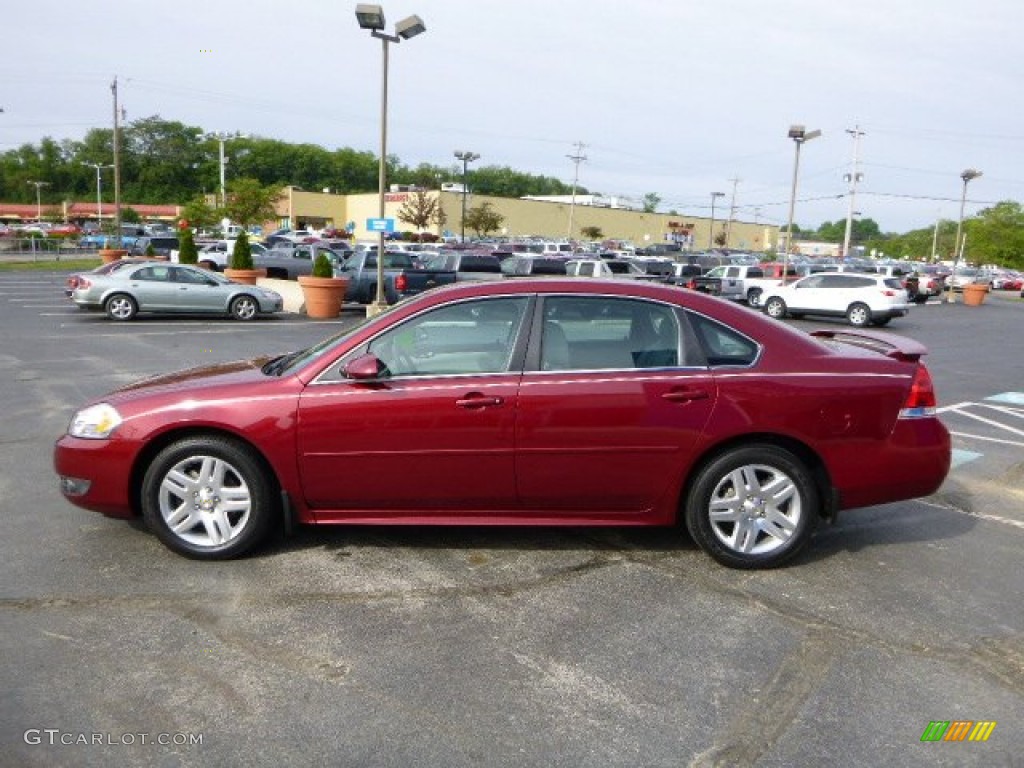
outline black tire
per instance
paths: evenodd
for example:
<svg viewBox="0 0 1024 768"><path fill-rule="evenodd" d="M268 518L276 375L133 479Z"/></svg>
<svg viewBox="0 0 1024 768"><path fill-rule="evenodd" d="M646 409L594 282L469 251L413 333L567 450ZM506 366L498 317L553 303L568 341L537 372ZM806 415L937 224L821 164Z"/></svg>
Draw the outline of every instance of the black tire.
<svg viewBox="0 0 1024 768"><path fill-rule="evenodd" d="M138 314L138 306L134 299L126 294L119 293L108 297L104 304L104 310L109 318L119 321L127 321L132 319Z"/></svg>
<svg viewBox="0 0 1024 768"><path fill-rule="evenodd" d="M203 261L199 261L196 266L207 270L213 272L219 271L217 263L207 260Z"/></svg>
<svg viewBox="0 0 1024 768"><path fill-rule="evenodd" d="M747 302L750 307L756 308L760 306L763 289L759 288L751 288L746 295Z"/></svg>
<svg viewBox="0 0 1024 768"><path fill-rule="evenodd" d="M787 311L787 307L785 303L781 298L772 296L764 304L764 311L767 315L776 319L782 319L786 317Z"/></svg>
<svg viewBox="0 0 1024 768"><path fill-rule="evenodd" d="M870 308L865 304L859 302L850 305L846 313L847 320L852 326L859 327L865 327L871 324L872 320Z"/></svg>
<svg viewBox="0 0 1024 768"><path fill-rule="evenodd" d="M209 436L182 439L163 449L150 464L143 479L142 492L143 515L150 528L168 548L190 558L204 560L226 559L241 556L265 540L275 516L276 498L267 471L250 448L227 438Z"/></svg>
<svg viewBox="0 0 1024 768"><path fill-rule="evenodd" d="M819 492L807 467L788 450L770 444L756 444L731 450L712 460L698 471L685 501L685 523L692 537L701 548L721 564L734 568L753 569L774 567L794 556L808 542L820 513Z"/></svg>
<svg viewBox="0 0 1024 768"><path fill-rule="evenodd" d="M244 294L234 298L231 302L230 307L230 313L233 318L240 321L251 321L259 315L259 304L257 298Z"/></svg>

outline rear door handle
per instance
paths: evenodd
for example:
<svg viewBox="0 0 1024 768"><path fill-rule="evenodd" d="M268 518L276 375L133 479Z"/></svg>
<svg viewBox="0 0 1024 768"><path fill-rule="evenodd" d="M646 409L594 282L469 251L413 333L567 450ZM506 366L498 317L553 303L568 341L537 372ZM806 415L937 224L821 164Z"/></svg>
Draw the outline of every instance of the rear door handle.
<svg viewBox="0 0 1024 768"><path fill-rule="evenodd" d="M678 389L667 392L662 395L663 398L671 402L687 402L706 399L710 396L708 390L687 388L685 389Z"/></svg>
<svg viewBox="0 0 1024 768"><path fill-rule="evenodd" d="M503 405L504 401L502 397L493 396L469 395L454 402L459 407L472 409Z"/></svg>

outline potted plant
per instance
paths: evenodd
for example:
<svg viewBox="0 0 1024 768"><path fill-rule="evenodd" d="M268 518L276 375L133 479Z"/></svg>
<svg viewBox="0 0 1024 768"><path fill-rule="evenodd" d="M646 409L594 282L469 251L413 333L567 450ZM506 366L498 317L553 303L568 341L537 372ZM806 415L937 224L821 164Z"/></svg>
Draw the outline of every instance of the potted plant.
<svg viewBox="0 0 1024 768"><path fill-rule="evenodd" d="M254 269L251 250L246 232L242 231L235 241L228 267L224 271L225 276L236 282L255 285L258 279L266 276L266 269Z"/></svg>
<svg viewBox="0 0 1024 768"><path fill-rule="evenodd" d="M179 227L179 240L178 263L183 264L196 264L198 261L198 252L192 231L187 222L183 222L183 225Z"/></svg>
<svg viewBox="0 0 1024 768"><path fill-rule="evenodd" d="M311 275L307 276L299 275L298 281L302 289L305 301L305 309L308 317L319 319L336 318L340 313L348 284L348 279L334 277L333 267L325 251L320 251L315 258Z"/></svg>

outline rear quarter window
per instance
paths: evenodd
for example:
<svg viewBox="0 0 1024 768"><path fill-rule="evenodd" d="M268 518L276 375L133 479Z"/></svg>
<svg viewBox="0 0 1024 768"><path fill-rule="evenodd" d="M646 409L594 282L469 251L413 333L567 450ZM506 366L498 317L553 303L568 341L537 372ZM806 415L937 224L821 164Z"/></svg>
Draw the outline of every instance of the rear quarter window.
<svg viewBox="0 0 1024 768"><path fill-rule="evenodd" d="M754 341L737 331L705 316L692 313L687 314L704 354L708 367L744 367L752 365L758 357L759 347Z"/></svg>

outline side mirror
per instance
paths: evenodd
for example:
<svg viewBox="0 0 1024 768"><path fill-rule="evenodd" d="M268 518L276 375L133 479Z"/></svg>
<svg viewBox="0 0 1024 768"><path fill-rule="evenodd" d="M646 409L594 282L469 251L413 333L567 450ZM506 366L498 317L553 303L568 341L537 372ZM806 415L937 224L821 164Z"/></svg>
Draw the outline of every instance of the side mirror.
<svg viewBox="0 0 1024 768"><path fill-rule="evenodd" d="M386 367L381 360L374 355L370 354L365 354L357 357L350 361L344 368L343 372L346 378L358 381L374 381L382 377Z"/></svg>

